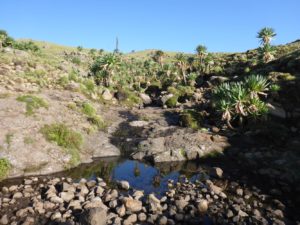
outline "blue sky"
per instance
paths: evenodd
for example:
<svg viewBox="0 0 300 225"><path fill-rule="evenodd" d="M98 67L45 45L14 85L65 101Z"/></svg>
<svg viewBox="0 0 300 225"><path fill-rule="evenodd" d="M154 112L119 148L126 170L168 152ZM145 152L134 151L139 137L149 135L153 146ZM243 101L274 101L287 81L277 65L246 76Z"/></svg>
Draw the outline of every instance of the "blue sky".
<svg viewBox="0 0 300 225"><path fill-rule="evenodd" d="M283 44L300 38L300 0L294 0L170 0L58 0L3 0L1 4L0 23L0 29L6 29L13 38L28 38L47 41L72 46L79 46L109 50L113 50L115 46L115 39L118 35L120 51L127 52L132 50L157 49L173 51L192 52L198 44L205 44L210 52L237 52L257 47L259 43L255 35L261 27L267 26L275 28L278 35L273 44Z"/></svg>

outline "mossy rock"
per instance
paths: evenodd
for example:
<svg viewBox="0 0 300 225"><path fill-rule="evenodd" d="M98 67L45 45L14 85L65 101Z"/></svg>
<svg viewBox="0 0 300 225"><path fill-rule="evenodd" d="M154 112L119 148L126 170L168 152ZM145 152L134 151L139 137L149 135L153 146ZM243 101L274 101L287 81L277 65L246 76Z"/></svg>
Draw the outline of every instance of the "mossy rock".
<svg viewBox="0 0 300 225"><path fill-rule="evenodd" d="M180 115L179 121L180 125L184 127L188 127L196 130L199 129L201 129L203 123L203 119L202 115L194 110L185 110L187 111L183 111Z"/></svg>
<svg viewBox="0 0 300 225"><path fill-rule="evenodd" d="M142 100L138 95L138 93L129 89L119 89L117 93L116 92L116 97L120 102L120 103L129 107L138 106L136 105L142 104Z"/></svg>
<svg viewBox="0 0 300 225"><path fill-rule="evenodd" d="M165 102L167 103L165 103L168 108L175 108L177 106L178 100L178 96L174 96L170 98Z"/></svg>
<svg viewBox="0 0 300 225"><path fill-rule="evenodd" d="M176 87L174 87L172 86L167 89L167 91L175 96L177 96L177 101L181 103L183 103L187 100L191 99L194 93L194 88L190 86L184 86L180 85ZM175 98L172 100L170 101L175 101Z"/></svg>

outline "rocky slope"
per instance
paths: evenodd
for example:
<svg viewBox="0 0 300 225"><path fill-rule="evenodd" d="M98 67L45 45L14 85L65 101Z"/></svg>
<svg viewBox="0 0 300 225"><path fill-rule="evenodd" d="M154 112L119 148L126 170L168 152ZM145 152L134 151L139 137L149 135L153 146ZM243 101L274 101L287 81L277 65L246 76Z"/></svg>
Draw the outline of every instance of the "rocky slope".
<svg viewBox="0 0 300 225"><path fill-rule="evenodd" d="M96 86L94 82L87 77L93 57L85 49L79 52L72 48L67 48L43 42L35 42L43 51L36 53L8 48L1 49L0 54L0 157L2 160L0 165L8 171L0 175L13 177L31 174L44 174L63 170L83 162L90 162L93 157L120 155L120 149L124 152L124 146L130 147L138 147L132 157L138 159L150 160L155 162L197 159L201 156L217 151L222 151L230 146L230 141L217 132L214 126L208 123L203 126L203 130L196 131L186 128L178 128L178 118L170 122L170 113L179 114L171 110L145 108L138 113L123 106L119 108L118 101L124 97L101 86ZM257 64L252 58L257 54L257 50L252 50L245 53L225 54L214 54L214 64L198 84L209 89L213 84L228 80L240 79L238 75L243 74L248 71L256 72L263 71L282 80L284 85L290 85L288 90L297 90L297 79L299 75L299 55L300 41L278 47L276 60L263 67ZM176 105L182 109L191 107L194 103L204 110L208 107L205 88L201 87L192 92L193 97ZM145 94L140 94L141 101L148 105L152 102L165 106L167 101L174 95L165 91L157 93L149 91L149 96ZM75 146L70 146L70 143L62 143L56 132L53 137L52 130L45 132L46 127L51 129L51 125L61 125L56 127L59 131L63 130ZM286 101L277 101L280 109L290 107L290 97L296 94L285 90ZM156 110L161 115L155 118L141 118L141 113L147 116L155 115ZM300 101L294 100L292 105L296 109ZM77 143L72 134L84 141ZM171 54L168 60L173 60ZM130 54L124 57L135 56ZM139 107L135 102L134 106Z"/></svg>

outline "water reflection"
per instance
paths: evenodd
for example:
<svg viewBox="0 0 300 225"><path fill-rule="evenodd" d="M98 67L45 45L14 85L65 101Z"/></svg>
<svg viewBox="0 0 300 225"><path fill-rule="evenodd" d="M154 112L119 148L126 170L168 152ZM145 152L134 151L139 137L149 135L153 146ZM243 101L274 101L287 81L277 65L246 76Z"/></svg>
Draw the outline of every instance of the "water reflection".
<svg viewBox="0 0 300 225"><path fill-rule="evenodd" d="M107 181L105 182L111 183L117 180L127 180L134 189L143 189L147 193L155 193L160 194L166 191L166 184L169 179L178 180L183 175L193 180L198 179L207 179L207 169L206 169L198 163L194 162L178 162L158 163L153 166L148 164L126 159L118 158L103 158L97 160L91 164L82 165L79 167L63 173L66 176L76 179L86 178L87 179L94 179L97 177L101 177Z"/></svg>

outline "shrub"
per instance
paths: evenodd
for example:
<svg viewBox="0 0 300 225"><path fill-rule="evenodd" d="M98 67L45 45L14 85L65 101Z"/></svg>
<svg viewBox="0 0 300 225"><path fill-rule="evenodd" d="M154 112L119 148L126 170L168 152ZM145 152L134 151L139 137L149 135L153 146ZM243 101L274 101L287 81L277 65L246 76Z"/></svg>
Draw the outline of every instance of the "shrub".
<svg viewBox="0 0 300 225"><path fill-rule="evenodd" d="M37 52L41 50L40 49L34 42L30 41L23 41L21 42L15 42L13 45L14 48L17 49L27 51Z"/></svg>
<svg viewBox="0 0 300 225"><path fill-rule="evenodd" d="M0 158L0 180L2 180L6 178L11 168L11 165L8 159L4 158Z"/></svg>
<svg viewBox="0 0 300 225"><path fill-rule="evenodd" d="M269 88L271 92L276 92L280 90L281 89L279 85L277 84L272 84L272 86L271 84Z"/></svg>
<svg viewBox="0 0 300 225"><path fill-rule="evenodd" d="M33 115L35 110L40 108L41 107L48 108L48 103L44 100L42 98L30 95L22 95L24 96L19 96L17 99L18 101L26 103L26 115Z"/></svg>
<svg viewBox="0 0 300 225"><path fill-rule="evenodd" d="M232 128L230 121L237 119L242 123L244 118L252 118L257 119L262 116L267 114L268 110L266 103L261 100L260 96L265 94L268 89L269 84L265 78L259 75L252 75L247 78L242 82L223 83L216 88L213 92L213 104L217 111L222 112L222 119L226 121L228 126Z"/></svg>

